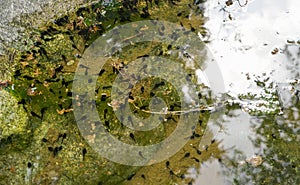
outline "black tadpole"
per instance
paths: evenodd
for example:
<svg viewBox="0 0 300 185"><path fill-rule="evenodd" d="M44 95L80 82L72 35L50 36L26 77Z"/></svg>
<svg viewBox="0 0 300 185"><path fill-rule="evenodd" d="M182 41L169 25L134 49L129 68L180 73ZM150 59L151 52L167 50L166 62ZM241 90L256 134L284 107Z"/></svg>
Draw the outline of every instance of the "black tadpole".
<svg viewBox="0 0 300 185"><path fill-rule="evenodd" d="M168 161L166 161L166 168L169 168L170 162Z"/></svg>
<svg viewBox="0 0 300 185"><path fill-rule="evenodd" d="M198 162L199 164L200 160L194 157L191 158L193 159L197 162Z"/></svg>
<svg viewBox="0 0 300 185"><path fill-rule="evenodd" d="M83 159L83 161L87 152L87 149L85 148L84 147L82 151Z"/></svg>
<svg viewBox="0 0 300 185"><path fill-rule="evenodd" d="M53 151L53 156L55 157L58 153L58 152L62 150L64 148L61 146L57 147L55 147Z"/></svg>
<svg viewBox="0 0 300 185"><path fill-rule="evenodd" d="M145 159L147 159L143 156L142 151L137 152L139 153L139 156Z"/></svg>
<svg viewBox="0 0 300 185"><path fill-rule="evenodd" d="M135 141L136 141L135 138L134 134L132 133L130 133L130 138Z"/></svg>
<svg viewBox="0 0 300 185"><path fill-rule="evenodd" d="M128 181L132 179L135 175L135 173L134 173L130 175L129 175L127 179Z"/></svg>
<svg viewBox="0 0 300 185"><path fill-rule="evenodd" d="M63 144L64 139L66 139L67 135L65 132L62 136L61 144L62 142Z"/></svg>
<svg viewBox="0 0 300 185"><path fill-rule="evenodd" d="M189 157L190 155L189 151L188 153L185 154L184 157L185 158Z"/></svg>

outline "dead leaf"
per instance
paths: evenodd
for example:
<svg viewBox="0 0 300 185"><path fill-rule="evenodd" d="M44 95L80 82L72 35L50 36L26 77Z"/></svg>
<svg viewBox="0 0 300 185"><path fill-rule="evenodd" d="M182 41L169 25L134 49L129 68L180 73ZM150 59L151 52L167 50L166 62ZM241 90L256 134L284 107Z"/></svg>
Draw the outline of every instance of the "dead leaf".
<svg viewBox="0 0 300 185"><path fill-rule="evenodd" d="M64 108L61 110L56 109L58 110L56 110L59 115L64 115L62 114L67 113L73 111L73 109L64 109Z"/></svg>

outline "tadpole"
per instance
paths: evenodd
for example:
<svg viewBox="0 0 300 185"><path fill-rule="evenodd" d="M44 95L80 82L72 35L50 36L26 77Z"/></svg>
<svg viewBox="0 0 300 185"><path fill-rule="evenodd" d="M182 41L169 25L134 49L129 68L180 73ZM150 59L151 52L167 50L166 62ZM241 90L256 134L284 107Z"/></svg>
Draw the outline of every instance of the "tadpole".
<svg viewBox="0 0 300 185"><path fill-rule="evenodd" d="M83 161L87 152L87 149L85 148L84 147L82 151L83 159Z"/></svg>

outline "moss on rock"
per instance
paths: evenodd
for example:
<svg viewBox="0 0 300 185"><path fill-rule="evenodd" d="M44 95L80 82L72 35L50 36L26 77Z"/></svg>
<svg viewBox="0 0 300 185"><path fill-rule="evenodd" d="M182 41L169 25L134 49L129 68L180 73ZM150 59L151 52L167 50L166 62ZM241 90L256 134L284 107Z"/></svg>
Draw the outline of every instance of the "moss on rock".
<svg viewBox="0 0 300 185"><path fill-rule="evenodd" d="M3 90L1 91L0 89L0 118L1 122L0 127L0 139L3 139L8 137L9 136L17 134L25 134L29 131L27 128L28 118L27 114L22 106L23 105L19 105L17 100L8 92Z"/></svg>

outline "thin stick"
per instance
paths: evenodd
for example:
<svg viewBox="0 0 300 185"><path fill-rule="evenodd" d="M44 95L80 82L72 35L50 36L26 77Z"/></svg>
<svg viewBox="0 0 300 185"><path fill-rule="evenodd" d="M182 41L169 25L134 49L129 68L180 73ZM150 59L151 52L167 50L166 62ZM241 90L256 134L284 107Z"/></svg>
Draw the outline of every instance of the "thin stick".
<svg viewBox="0 0 300 185"><path fill-rule="evenodd" d="M164 115L170 114L173 115L180 115L189 113L194 112L200 111L203 110L211 111L215 109L216 109L216 108L212 106L210 107L203 107L195 108L187 110L175 111L169 111L165 110L167 111L154 112L147 110L141 109L138 107L133 103L131 104L137 109L145 113L153 114Z"/></svg>
<svg viewBox="0 0 300 185"><path fill-rule="evenodd" d="M248 0L246 0L245 4L243 5L241 5L240 0L237 0L240 7L244 7L248 4Z"/></svg>

